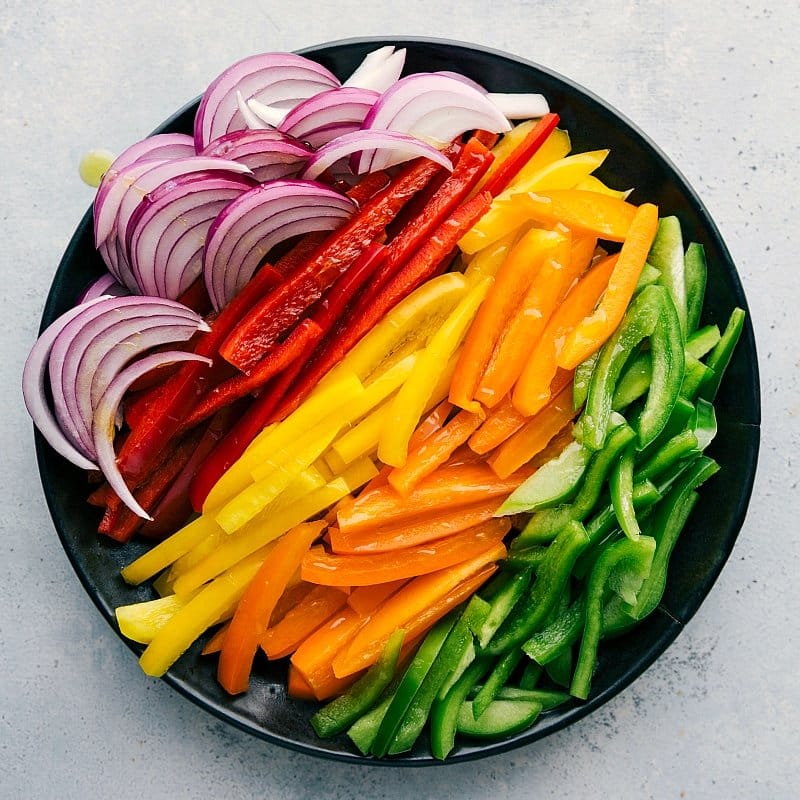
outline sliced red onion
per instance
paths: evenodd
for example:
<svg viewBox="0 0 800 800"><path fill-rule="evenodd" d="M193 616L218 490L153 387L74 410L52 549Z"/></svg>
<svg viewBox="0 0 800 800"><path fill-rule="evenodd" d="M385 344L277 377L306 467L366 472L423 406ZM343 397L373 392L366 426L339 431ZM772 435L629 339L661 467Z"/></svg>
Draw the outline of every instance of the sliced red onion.
<svg viewBox="0 0 800 800"><path fill-rule="evenodd" d="M387 89L399 79L405 63L406 49L395 50L394 46L386 46L370 52L343 85L349 87L357 87L382 92Z"/></svg>
<svg viewBox="0 0 800 800"><path fill-rule="evenodd" d="M482 85L470 78L460 73L447 70L441 70L434 74L443 75L460 81L466 85L470 86L483 94L487 94L488 92Z"/></svg>
<svg viewBox="0 0 800 800"><path fill-rule="evenodd" d="M128 508L142 518L152 519L136 500L126 484L118 468L114 449L115 421L123 396L130 386L143 375L161 366L184 361L201 361L211 366L211 360L195 354L181 351L167 351L146 356L122 371L114 378L102 396L94 413L92 424L92 438L98 464L110 486Z"/></svg>
<svg viewBox="0 0 800 800"><path fill-rule="evenodd" d="M445 75L433 73L419 73L402 78L387 90L375 104L365 119L364 129L397 131L407 133L423 140L447 143L468 130L481 129L496 133L507 132L511 127L507 119L484 94L461 80ZM389 160L385 154L364 151L359 160L359 173L371 169L385 169Z"/></svg>
<svg viewBox="0 0 800 800"><path fill-rule="evenodd" d="M146 320L161 317L158 323L163 326L179 326L183 332L170 338L166 333L149 346L186 340L198 330L208 329L201 317L180 303L158 298L130 296L100 298L98 302L80 305L80 313L71 318L55 336L49 357L49 373L51 390L56 417L63 432L75 446L91 458L95 457L91 437L91 387L99 362L107 352L120 343L120 339L133 334L138 326L147 328ZM99 382L107 384L114 375L97 376ZM132 357L142 352L133 346L128 346ZM131 319L137 320L132 330L126 323Z"/></svg>
<svg viewBox="0 0 800 800"><path fill-rule="evenodd" d="M253 181L243 176L230 175L220 172L201 172L177 177L161 185L142 202L132 217L128 229L128 249L134 276L142 294L175 299L187 289L202 272L202 254L209 228L216 217L230 202L253 187Z"/></svg>
<svg viewBox="0 0 800 800"><path fill-rule="evenodd" d="M201 151L213 140L225 133L246 127L246 123L238 107L237 92L247 101L254 99L262 103L288 109L317 92L340 85L338 79L326 69L310 59L292 53L267 53L244 58L223 71L209 86L201 100L195 120L194 139L197 152Z"/></svg>
<svg viewBox="0 0 800 800"><path fill-rule="evenodd" d="M549 105L544 95L532 93L487 93L487 97L501 112L507 119L518 120L523 120L542 117L549 113Z"/></svg>
<svg viewBox="0 0 800 800"><path fill-rule="evenodd" d="M247 192L229 204L218 216L209 229L203 264L204 281L210 298L217 309L226 305L254 274L259 265L274 246L293 236L321 230L331 230L337 227L355 211L356 205L352 200L319 183L300 180L278 180L263 184Z"/></svg>
<svg viewBox="0 0 800 800"><path fill-rule="evenodd" d="M238 89L236 93L237 101L237 105L239 112L242 116L247 130L256 130L269 129L269 125L261 120L249 107L242 95Z"/></svg>
<svg viewBox="0 0 800 800"><path fill-rule="evenodd" d="M211 142L201 155L215 156L232 160L242 163L249 167L257 181L261 182L283 178L295 177L302 171L312 152L308 147L291 137L274 129L266 130L241 130L226 134Z"/></svg>
<svg viewBox="0 0 800 800"><path fill-rule="evenodd" d="M77 304L79 305L94 299L106 296L123 296L129 293L125 286L119 283L115 277L110 272L106 272L98 278L91 282L81 294L78 299Z"/></svg>
<svg viewBox="0 0 800 800"><path fill-rule="evenodd" d="M105 174L96 194L94 204L95 226L101 209L105 201L105 197L118 174L132 164L143 161L164 160L169 160L191 156L195 153L193 138L184 134L173 133L154 135L134 144L122 152L113 162Z"/></svg>
<svg viewBox="0 0 800 800"><path fill-rule="evenodd" d="M288 110L264 104L255 99L251 98L246 104L250 112L265 126L275 128L281 123L288 113Z"/></svg>
<svg viewBox="0 0 800 800"><path fill-rule="evenodd" d="M452 164L439 150L410 135L394 131L362 130L341 136L322 147L311 157L302 176L305 179L315 179L337 162L358 153L360 173L386 168L420 156L426 157L452 171ZM371 159L360 159L360 154L366 151L371 154L380 154L382 158L382 166L373 168ZM360 167L361 162L365 163L365 167Z"/></svg>
<svg viewBox="0 0 800 800"><path fill-rule="evenodd" d="M65 434L52 412L46 396L46 378L51 351L54 343L61 332L69 323L83 312L85 308L100 302L105 298L96 298L66 312L54 321L40 336L29 353L23 369L22 386L24 402L35 426L54 450L71 463L85 470L94 470L98 468L79 447L72 437Z"/></svg>
<svg viewBox="0 0 800 800"><path fill-rule="evenodd" d="M375 91L353 87L342 87L319 93L295 106L278 125L279 130L316 148L320 147L340 136L360 129L367 114L380 95Z"/></svg>

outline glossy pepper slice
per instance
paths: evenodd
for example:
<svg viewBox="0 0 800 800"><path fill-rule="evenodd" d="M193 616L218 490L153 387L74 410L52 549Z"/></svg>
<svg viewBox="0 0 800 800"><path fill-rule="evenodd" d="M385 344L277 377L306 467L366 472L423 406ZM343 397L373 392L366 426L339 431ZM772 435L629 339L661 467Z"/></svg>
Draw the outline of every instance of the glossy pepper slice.
<svg viewBox="0 0 800 800"><path fill-rule="evenodd" d="M713 401L718 390L725 372L731 360L734 351L743 330L746 315L743 309L735 308L730 317L721 339L711 352L705 364L713 370L713 375L704 381L699 389L699 396L708 401Z"/></svg>
<svg viewBox="0 0 800 800"><path fill-rule="evenodd" d="M475 738L488 739L504 738L527 728L535 722L542 710L542 704L535 700L493 700L479 716L475 712L474 703L464 702L459 710L456 727L458 733Z"/></svg>
<svg viewBox="0 0 800 800"><path fill-rule="evenodd" d="M323 738L329 738L345 730L359 718L373 707L392 679L399 657L405 633L401 628L390 635L380 656L374 665L344 694L331 701L311 718L311 723L317 735Z"/></svg>
<svg viewBox="0 0 800 800"><path fill-rule="evenodd" d="M578 658L570 689L572 695L581 699L588 698L597 658L597 648L603 632L603 610L608 590L620 595L626 602L635 602L636 596L650 571L656 546L655 539L643 536L636 540L624 539L609 545L603 552L594 567L590 576L587 589L586 619Z"/></svg>

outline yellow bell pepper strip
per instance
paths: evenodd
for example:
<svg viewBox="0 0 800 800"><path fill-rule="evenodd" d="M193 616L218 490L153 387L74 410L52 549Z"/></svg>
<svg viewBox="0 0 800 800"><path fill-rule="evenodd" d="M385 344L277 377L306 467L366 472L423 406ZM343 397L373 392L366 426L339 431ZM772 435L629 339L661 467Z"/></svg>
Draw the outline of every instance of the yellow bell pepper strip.
<svg viewBox="0 0 800 800"><path fill-rule="evenodd" d="M404 465L407 457L409 441L420 419L430 403L435 385L441 373L442 365L447 364L457 351L469 327L488 291L493 279L486 278L471 289L433 336L423 352L416 366L393 400L390 414L378 445L378 457L384 463L396 467Z"/></svg>
<svg viewBox="0 0 800 800"><path fill-rule="evenodd" d="M181 609L186 605L187 600L173 595L169 595L152 600L122 606L115 608L115 615L120 632L127 638L139 643L148 644L160 629Z"/></svg>
<svg viewBox="0 0 800 800"><path fill-rule="evenodd" d="M515 231L475 254L470 260L464 272L464 277L472 286L482 278L489 276L494 278L508 256L518 237Z"/></svg>
<svg viewBox="0 0 800 800"><path fill-rule="evenodd" d="M573 369L599 349L612 334L621 321L635 290L657 230L658 222L658 210L656 206L646 203L636 209L616 264L609 280L608 287L596 309L579 323L567 337L558 359L559 366L566 369Z"/></svg>
<svg viewBox="0 0 800 800"><path fill-rule="evenodd" d="M593 175L589 175L577 183L574 187L575 189L596 192L602 194L606 194L612 197L625 201L632 191L632 189L626 190L618 190L610 188L602 181Z"/></svg>
<svg viewBox="0 0 800 800"><path fill-rule="evenodd" d="M149 579L176 561L219 527L212 518L201 516L192 521L174 534L156 545L123 569L121 573L127 584L138 585Z"/></svg>
<svg viewBox="0 0 800 800"><path fill-rule="evenodd" d="M186 595L282 535L295 526L320 513L351 492L345 480L339 478L312 492L292 505L276 513L263 518L259 517L250 524L226 538L218 548L198 564L176 579L174 586L175 594Z"/></svg>
<svg viewBox="0 0 800 800"><path fill-rule="evenodd" d="M535 345L513 389L512 398L513 407L522 415L533 416L550 400L552 389L551 384L556 376L558 359L566 337L594 308L606 287L619 257L615 255L600 260L572 289L550 319L539 340Z"/></svg>
<svg viewBox="0 0 800 800"><path fill-rule="evenodd" d="M381 605L360 629L345 649L334 658L332 663L334 674L338 677L344 677L371 665L376 661L391 632L402 625L413 639L434 624L479 587L494 571L493 563L505 557L506 550L502 543L497 543L476 557L453 567L416 578Z"/></svg>
<svg viewBox="0 0 800 800"><path fill-rule="evenodd" d="M629 229L635 215L637 207L627 202L603 194L574 189L559 189L517 194L509 201L509 205L527 213L531 219L546 225L553 225L559 222L573 230L588 233L609 241L624 242L628 236Z"/></svg>
<svg viewBox="0 0 800 800"><path fill-rule="evenodd" d="M272 611L309 547L325 528L325 522L318 521L299 525L283 536L261 566L240 600L227 632L220 655L217 677L220 684L230 695L247 691L252 664L261 638L267 628Z"/></svg>
<svg viewBox="0 0 800 800"><path fill-rule="evenodd" d="M572 406L572 394L571 387L567 386L558 393L538 414L533 417L517 432L494 451L488 462L499 478L507 478L526 464L546 447L551 440L570 423L577 413Z"/></svg>
<svg viewBox="0 0 800 800"><path fill-rule="evenodd" d="M510 392L526 365L532 348L537 343L550 319L576 278L583 272L585 265L581 259L572 259L571 235L568 230L557 225L556 231L563 237L547 254L531 285L513 315L509 318L487 365L475 394L475 399L490 408L494 407Z"/></svg>
<svg viewBox="0 0 800 800"><path fill-rule="evenodd" d="M234 608L271 549L269 547L258 551L219 577L194 595L181 610L174 614L162 629L156 634L139 659L140 665L145 674L160 678L177 660L208 628L217 623Z"/></svg>
<svg viewBox="0 0 800 800"><path fill-rule="evenodd" d="M329 738L345 730L377 703L381 695L393 678L406 632L399 628L390 635L376 664L344 694L332 701L312 717L311 722L317 735L323 738Z"/></svg>
<svg viewBox="0 0 800 800"><path fill-rule="evenodd" d="M561 238L554 232L539 230L531 230L516 243L495 276L494 282L468 331L450 389L450 402L473 413L479 413L482 407L474 398L484 370L499 339L506 321L518 306L522 295L527 291L543 261L547 244L554 245Z"/></svg>

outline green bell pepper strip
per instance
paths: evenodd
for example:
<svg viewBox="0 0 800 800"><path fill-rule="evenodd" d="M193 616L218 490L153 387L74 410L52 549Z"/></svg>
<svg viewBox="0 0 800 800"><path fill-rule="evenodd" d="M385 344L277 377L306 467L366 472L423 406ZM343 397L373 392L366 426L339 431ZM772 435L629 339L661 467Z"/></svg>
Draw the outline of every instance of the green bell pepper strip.
<svg viewBox="0 0 800 800"><path fill-rule="evenodd" d="M706 364L713 371L713 375L708 377L703 383L699 391L699 396L712 403L715 398L723 377L742 332L746 315L743 309L735 308L730 317L721 339L711 352L707 359Z"/></svg>
<svg viewBox="0 0 800 800"><path fill-rule="evenodd" d="M586 472L580 491L571 504L551 509L544 509L535 513L512 545L512 549L520 549L529 545L549 542L571 521L583 521L593 510L599 498L608 474L612 470L621 451L634 441L636 435L631 427L623 423L612 430L603 449L595 453Z"/></svg>
<svg viewBox="0 0 800 800"><path fill-rule="evenodd" d="M456 614L449 614L432 628L426 636L408 667L401 678L390 705L382 721L371 748L371 752L379 758L386 754L408 708L411 704L424 679L441 649L455 622Z"/></svg>
<svg viewBox="0 0 800 800"><path fill-rule="evenodd" d="M701 386L713 376L713 370L692 356L686 356L684 376L680 391L681 396L691 401L694 400Z"/></svg>
<svg viewBox="0 0 800 800"><path fill-rule="evenodd" d="M668 441L687 427L694 416L695 410L693 403L683 397L679 397L664 428L659 435L648 447L641 451L638 457L638 462L644 463L660 450Z"/></svg>
<svg viewBox="0 0 800 800"><path fill-rule="evenodd" d="M399 628L390 636L382 653L377 662L357 681L344 693L320 709L310 720L316 734L322 738L329 738L345 730L373 707L392 680L399 656L405 632Z"/></svg>
<svg viewBox="0 0 800 800"><path fill-rule="evenodd" d="M592 449L601 450L607 437L615 389L621 373L633 351L644 339L649 338L651 348L652 376L644 408L638 421L639 449L643 448L656 437L665 424L678 397L684 370L684 346L678 319L666 289L656 284L645 288L632 302L616 331L603 347L591 378L585 409L579 423L581 442Z"/></svg>
<svg viewBox="0 0 800 800"><path fill-rule="evenodd" d="M539 689L527 689L511 686L506 686L501 688L497 695L497 700L530 700L539 702L542 706L542 711L548 711L572 699L569 694L557 690ZM538 666L531 662L529 663L533 666Z"/></svg>
<svg viewBox="0 0 800 800"><path fill-rule="evenodd" d="M685 282L684 248L680 222L676 216L660 218L657 233L648 257L648 262L661 271L659 283L667 289L675 307L684 338L687 331L687 292Z"/></svg>
<svg viewBox="0 0 800 800"><path fill-rule="evenodd" d="M432 755L438 759L444 760L454 747L459 714L462 706L470 692L491 667L492 658L488 656L480 656L472 663L451 688L444 699L437 699L432 706L430 718L430 739Z"/></svg>
<svg viewBox="0 0 800 800"><path fill-rule="evenodd" d="M703 452L715 437L718 431L715 410L713 404L707 401L702 398L698 398L695 405L695 413L692 425L693 429L698 441L698 449Z"/></svg>
<svg viewBox="0 0 800 800"><path fill-rule="evenodd" d="M467 701L462 703L457 711L456 726L457 732L468 737L487 739L495 739L510 736L531 726L542 712L542 705L534 700L496 700L489 704L484 713L478 718L474 717L473 703Z"/></svg>
<svg viewBox="0 0 800 800"><path fill-rule="evenodd" d="M475 660L478 654L477 646L474 639L470 639L469 643L456 664L444 681L440 687L437 695L437 699L443 699L452 687L460 678L467 669Z"/></svg>
<svg viewBox="0 0 800 800"><path fill-rule="evenodd" d="M585 595L582 595L545 627L533 634L522 646L523 652L536 663L545 665L556 659L579 639L585 625L586 603Z"/></svg>
<svg viewBox="0 0 800 800"><path fill-rule="evenodd" d="M707 264L703 245L694 242L689 244L684 257L684 269L687 309L687 332L691 333L698 327L702 312L707 281Z"/></svg>
<svg viewBox="0 0 800 800"><path fill-rule="evenodd" d="M576 410L581 408L585 403L588 395L589 387L594 369L600 355L599 350L578 365L574 373L573 380L573 408Z"/></svg>
<svg viewBox="0 0 800 800"><path fill-rule="evenodd" d="M520 690L533 690L537 685L541 677L543 671L541 665L533 661L529 661L525 666L519 681L519 686Z"/></svg>
<svg viewBox="0 0 800 800"><path fill-rule="evenodd" d="M652 374L652 365L650 351L645 351L638 354L625 368L616 386L612 403L613 410L621 411L646 394L651 382ZM722 336L717 325L710 325L693 333L687 338L685 348L686 368L688 372L690 362L694 364L714 348ZM681 392L684 397L688 396L685 390L694 388L690 383L687 388L687 378L685 377ZM706 372L695 367L695 371L702 375ZM696 360L691 361L690 357Z"/></svg>
<svg viewBox="0 0 800 800"><path fill-rule="evenodd" d="M545 665L544 668L549 678L554 684L569 689L573 672L573 655L572 648L565 648L554 658Z"/></svg>
<svg viewBox="0 0 800 800"><path fill-rule="evenodd" d="M528 567L535 569L539 566L548 548L543 545L533 545L529 547L517 550L510 550L508 555L504 563L505 566L515 569L524 569Z"/></svg>
<svg viewBox="0 0 800 800"><path fill-rule="evenodd" d="M491 607L476 636L479 646L485 648L505 620L516 606L530 585L532 573L532 567L528 566L521 572L513 576L509 582L495 597L491 603Z"/></svg>
<svg viewBox="0 0 800 800"><path fill-rule="evenodd" d="M634 448L630 445L622 454L616 466L612 471L610 477L610 493L616 518L620 527L628 538L635 540L642 534L636 516L633 499L634 477Z"/></svg>
<svg viewBox="0 0 800 800"><path fill-rule="evenodd" d="M347 731L347 735L363 755L369 755L374 741L383 720L394 697L394 691L389 691L374 708L355 721Z"/></svg>
<svg viewBox="0 0 800 800"><path fill-rule="evenodd" d="M478 627L489 611L489 606L477 596L473 596L453 626L405 713L389 747L388 754L397 754L411 749L422 731L429 717L430 711L442 686L468 649L473 646L473 629Z"/></svg>
<svg viewBox="0 0 800 800"><path fill-rule="evenodd" d="M693 332L687 337L685 350L687 354L695 358L700 359L707 355L717 344L721 338L721 334L717 325L709 325Z"/></svg>
<svg viewBox="0 0 800 800"><path fill-rule="evenodd" d="M635 601L636 595L650 571L657 542L651 537L643 536L636 540L623 539L606 547L598 559L590 575L587 588L586 619L577 662L570 689L572 695L581 699L588 697L597 659L597 648L603 632L603 611L607 591L612 591L628 602Z"/></svg>
<svg viewBox="0 0 800 800"><path fill-rule="evenodd" d="M545 463L538 469L511 494L495 513L496 517L530 512L567 502L578 490L593 452L576 441L569 443L557 457Z"/></svg>
<svg viewBox="0 0 800 800"><path fill-rule="evenodd" d="M589 539L582 524L573 520L566 525L551 544L538 569L533 587L527 595L520 600L485 647L486 652L497 655L501 654L521 644L545 621L566 587L576 559L589 543Z"/></svg>
<svg viewBox="0 0 800 800"><path fill-rule="evenodd" d="M473 699L473 713L476 720L480 718L497 696L499 691L506 683L524 656L521 650L513 649L498 659L483 685Z"/></svg>
<svg viewBox="0 0 800 800"><path fill-rule="evenodd" d="M636 286L633 293L635 294L650 285L659 281L661 275L661 271L651 264L646 262L641 272Z"/></svg>
<svg viewBox="0 0 800 800"><path fill-rule="evenodd" d="M676 542L698 498L697 488L719 471L719 465L713 459L702 456L678 479L657 509L647 530L656 542L656 549L651 571L638 593L635 602L627 601L626 609L630 616L637 620L641 619L653 611L661 600L665 588L669 561Z"/></svg>
<svg viewBox="0 0 800 800"><path fill-rule="evenodd" d="M664 473L677 462L684 458L699 452L699 442L697 436L693 430L684 430L671 439L656 453L635 471L634 480L637 482L645 480L653 480Z"/></svg>

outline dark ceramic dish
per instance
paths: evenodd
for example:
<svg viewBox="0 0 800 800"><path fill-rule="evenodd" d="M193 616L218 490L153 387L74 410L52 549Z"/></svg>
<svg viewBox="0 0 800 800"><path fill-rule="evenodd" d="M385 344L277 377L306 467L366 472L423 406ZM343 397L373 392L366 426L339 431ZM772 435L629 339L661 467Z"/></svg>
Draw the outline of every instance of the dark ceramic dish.
<svg viewBox="0 0 800 800"><path fill-rule="evenodd" d="M588 703L573 702L542 716L533 728L504 741L488 744L462 742L446 763L478 758L528 744L584 717L626 687L663 653L701 604L727 560L744 519L754 479L759 443L760 405L758 370L752 327L749 320L718 397L719 434L709 453L721 463L723 471L703 488L701 505L695 510L672 556L666 593L661 606L634 631L601 647L599 666ZM599 174L613 187L636 187L633 202L657 202L662 213L679 216L686 240L704 244L710 268L704 323L724 324L734 306L748 307L735 267L716 226L693 189L657 147L609 105L564 78L527 61L481 47L434 40L393 40L357 39L320 46L302 51L341 77L347 76L369 50L388 43L408 48L407 72L455 69L497 91L541 91L561 117L561 126L570 132L574 152L607 147L612 152ZM344 735L330 741L317 740L309 723L315 705L288 699L285 689L286 662L259 661L249 694L232 699L215 682L215 659L199 657L200 646L194 646L164 678L188 698L220 718L270 742L315 755L359 763L374 763L360 756ZM128 588L119 576L120 568L144 551L139 542L119 548L96 534L97 510L86 505L86 477L50 450L37 434L36 445L44 490L57 531L77 574L96 605L115 630L114 607L152 598L150 587ZM93 247L91 209L79 224L55 276L43 316L43 326L74 304L80 291L103 267ZM159 127L156 132L191 132L196 100ZM412 754L378 763L412 765L433 764L424 735ZM130 644L137 654L142 647Z"/></svg>

